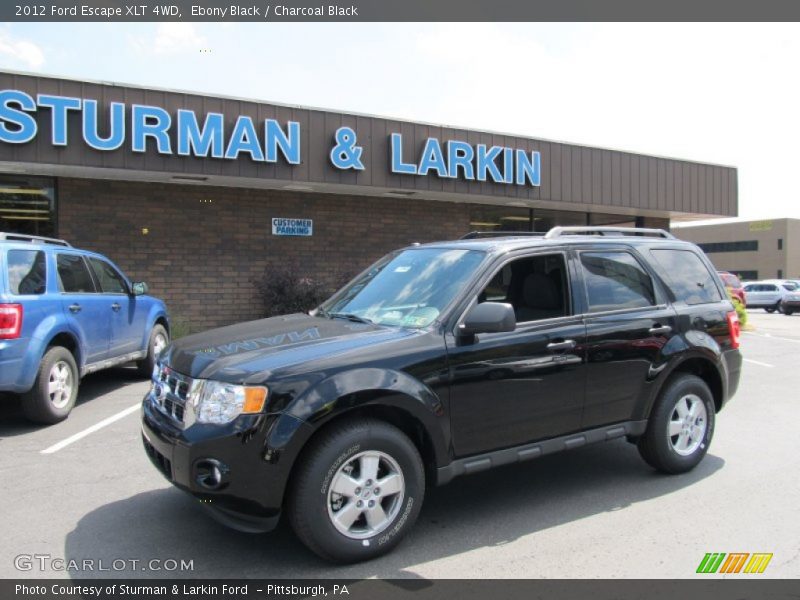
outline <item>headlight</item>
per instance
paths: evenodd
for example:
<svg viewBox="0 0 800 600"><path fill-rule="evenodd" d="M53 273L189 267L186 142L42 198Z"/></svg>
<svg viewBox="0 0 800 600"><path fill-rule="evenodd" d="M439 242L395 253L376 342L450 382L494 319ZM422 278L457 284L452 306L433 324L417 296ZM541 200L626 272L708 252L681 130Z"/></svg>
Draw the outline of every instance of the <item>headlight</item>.
<svg viewBox="0 0 800 600"><path fill-rule="evenodd" d="M227 424L241 414L258 413L263 409L267 395L267 388L262 386L243 386L213 381L205 381L194 404L194 410L197 422L212 424Z"/></svg>

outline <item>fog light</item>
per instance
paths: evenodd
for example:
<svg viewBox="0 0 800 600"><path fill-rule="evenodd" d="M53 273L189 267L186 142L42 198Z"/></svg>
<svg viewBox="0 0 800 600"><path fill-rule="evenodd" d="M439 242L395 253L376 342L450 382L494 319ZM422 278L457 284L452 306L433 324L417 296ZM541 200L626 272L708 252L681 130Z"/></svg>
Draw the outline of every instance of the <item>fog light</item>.
<svg viewBox="0 0 800 600"><path fill-rule="evenodd" d="M195 481L201 487L208 490L218 490L224 488L228 482L229 467L217 459L201 459L195 465Z"/></svg>

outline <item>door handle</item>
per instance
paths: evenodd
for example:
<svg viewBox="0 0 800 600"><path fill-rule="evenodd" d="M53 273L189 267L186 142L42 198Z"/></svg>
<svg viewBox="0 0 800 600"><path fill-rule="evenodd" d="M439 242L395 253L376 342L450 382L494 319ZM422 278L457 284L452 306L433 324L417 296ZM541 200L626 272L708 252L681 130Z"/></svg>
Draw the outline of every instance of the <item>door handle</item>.
<svg viewBox="0 0 800 600"><path fill-rule="evenodd" d="M649 333L652 335L659 335L663 334L664 335L669 334L672 330L671 326L665 325L663 326L659 324L655 324L652 328L649 329Z"/></svg>
<svg viewBox="0 0 800 600"><path fill-rule="evenodd" d="M68 309L73 313L77 313L81 311L82 309L80 305L76 303L69 306Z"/></svg>
<svg viewBox="0 0 800 600"><path fill-rule="evenodd" d="M115 303L112 304L111 307L113 311L117 312L121 309L121 305L120 304L115 302Z"/></svg>
<svg viewBox="0 0 800 600"><path fill-rule="evenodd" d="M552 342L546 345L547 350L551 352L571 350L576 347L576 342L573 340L565 340L561 342Z"/></svg>

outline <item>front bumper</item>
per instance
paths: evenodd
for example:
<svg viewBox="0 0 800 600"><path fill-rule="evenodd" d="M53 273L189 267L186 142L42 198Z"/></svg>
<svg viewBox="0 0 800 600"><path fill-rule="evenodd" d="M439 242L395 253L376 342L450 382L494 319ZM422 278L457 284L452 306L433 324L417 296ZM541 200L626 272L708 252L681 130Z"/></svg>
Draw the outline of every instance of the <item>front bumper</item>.
<svg viewBox="0 0 800 600"><path fill-rule="evenodd" d="M275 527L279 518L285 490L293 462L311 432L311 427L302 421L284 414L242 415L227 425L194 424L183 429L156 407L149 392L142 402L142 437L145 450L152 463L172 484L194 496L217 519L229 526L244 531L268 531Z"/></svg>

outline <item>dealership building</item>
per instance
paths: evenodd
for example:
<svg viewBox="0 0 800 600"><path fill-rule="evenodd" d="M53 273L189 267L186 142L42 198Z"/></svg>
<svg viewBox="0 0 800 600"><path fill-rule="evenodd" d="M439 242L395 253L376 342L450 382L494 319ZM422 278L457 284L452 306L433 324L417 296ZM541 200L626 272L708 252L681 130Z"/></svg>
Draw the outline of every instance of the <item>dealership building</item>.
<svg viewBox="0 0 800 600"><path fill-rule="evenodd" d="M800 219L781 218L777 219L714 223L676 228L673 233L678 237L698 244L706 253L717 268L737 274L742 280L774 279L800 279Z"/></svg>
<svg viewBox="0 0 800 600"><path fill-rule="evenodd" d="M671 222L737 215L737 173L734 168L550 141L513 135L203 94L0 72L0 230L63 238L76 246L99 251L114 260L132 279L147 281L153 294L166 299L173 317L203 328L258 317L264 310L253 282L268 269L291 265L305 276L331 284L362 269L388 251L415 242L458 238L470 231L545 231L556 225L638 226L668 228Z"/></svg>

